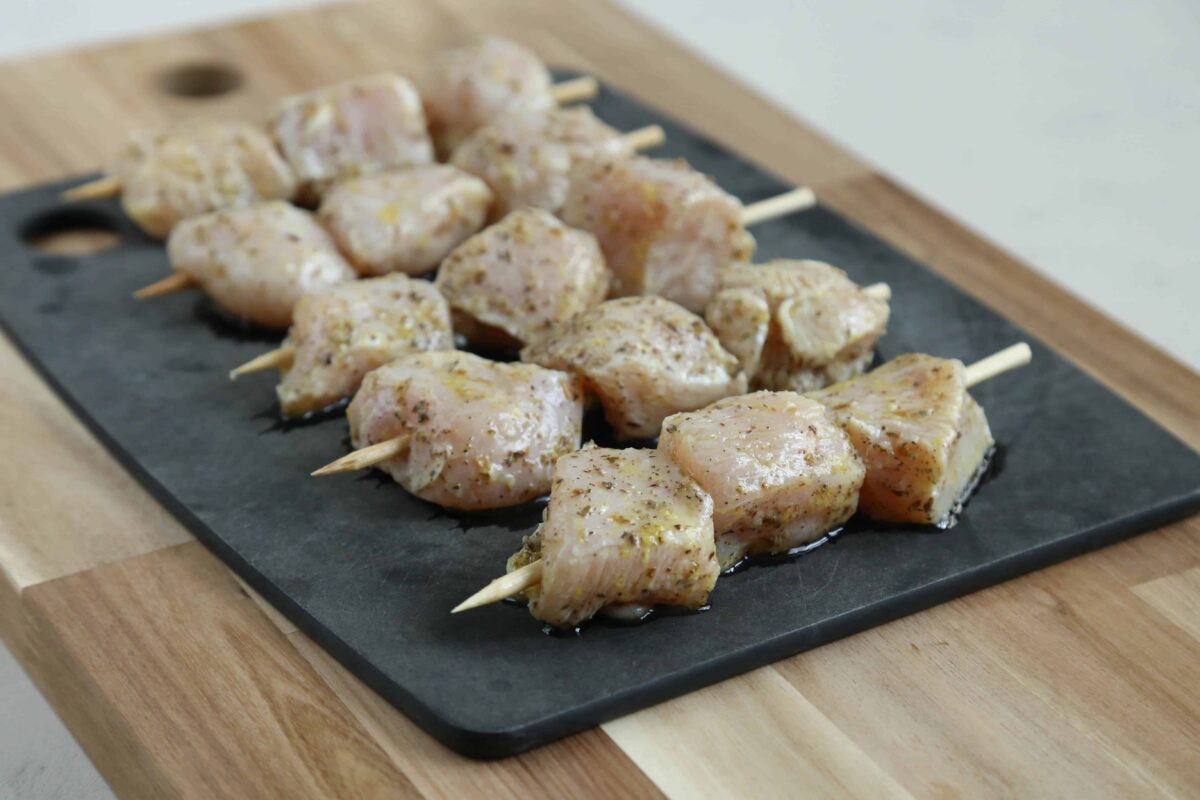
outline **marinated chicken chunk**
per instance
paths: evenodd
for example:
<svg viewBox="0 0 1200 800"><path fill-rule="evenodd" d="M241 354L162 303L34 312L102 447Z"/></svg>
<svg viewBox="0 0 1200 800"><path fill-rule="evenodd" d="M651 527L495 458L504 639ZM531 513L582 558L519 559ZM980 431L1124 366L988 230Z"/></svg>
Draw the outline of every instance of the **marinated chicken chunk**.
<svg viewBox="0 0 1200 800"><path fill-rule="evenodd" d="M553 486L543 522L509 563L509 571L540 559L543 567L540 586L528 590L529 608L535 618L558 627L571 628L603 610L637 616L659 604L695 609L704 606L719 574L714 548L712 498L665 456L653 450L589 448L560 457L555 469Z"/></svg>
<svg viewBox="0 0 1200 800"><path fill-rule="evenodd" d="M889 315L888 302L857 287L841 270L821 262L778 260L759 265L738 265L721 270L717 290L704 315L725 348L738 357L754 388L808 391L860 375L873 359L875 343L885 331Z"/></svg>
<svg viewBox="0 0 1200 800"><path fill-rule="evenodd" d="M439 164L402 169L339 182L326 193L318 214L352 264L362 275L380 275L392 272L421 275L433 270L448 253L483 226L492 200L492 193L483 181L454 167Z"/></svg>
<svg viewBox="0 0 1200 800"><path fill-rule="evenodd" d="M297 416L321 410L353 395L367 373L403 355L424 350L454 350L449 311L444 299L430 283L397 274L345 283L303 296L294 308L294 321L283 344L294 353L291 365L284 372L276 391L283 414Z"/></svg>
<svg viewBox="0 0 1200 800"><path fill-rule="evenodd" d="M531 206L555 213L559 212L567 195L572 171L581 162L600 156L626 157L633 154L633 148L623 140L620 132L599 120L588 107L578 107L531 112L523 108L507 112L475 131L455 149L451 162L456 166L483 179L493 189L496 199L493 215L500 217L517 208Z"/></svg>
<svg viewBox="0 0 1200 800"><path fill-rule="evenodd" d="M352 442L357 449L405 435L408 441L406 452L378 465L410 493L430 502L462 511L509 507L548 493L556 459L580 447L582 404L577 380L567 374L527 364L492 362L469 353L432 351L407 355L367 374L348 409Z"/></svg>
<svg viewBox="0 0 1200 800"><path fill-rule="evenodd" d="M410 81L398 75L385 73L357 79L284 98L273 111L269 127L276 144L302 185L306 199L318 199L334 180L363 176L400 167L430 163L434 157L420 97Z"/></svg>
<svg viewBox="0 0 1200 800"><path fill-rule="evenodd" d="M356 278L354 271L339 254L331 238L311 214L279 200L247 207L218 211L185 220L173 230L166 249L174 270L191 276L218 305L232 315L264 327L283 329L292 323L293 308L304 294L333 286Z"/></svg>
<svg viewBox="0 0 1200 800"><path fill-rule="evenodd" d="M860 510L877 520L946 526L951 522L958 506L973 487L994 443L984 412L967 391L963 363L915 353L899 357L866 374L809 395L831 410L866 464L867 473L859 501Z"/></svg>
<svg viewBox="0 0 1200 800"><path fill-rule="evenodd" d="M136 135L129 143L109 172L122 183L122 208L130 218L151 236L164 239L179 221L218 209L244 206L265 200L290 199L296 192L296 182L288 166L276 151L269 137L257 127L237 122L210 122Z"/></svg>
<svg viewBox="0 0 1200 800"><path fill-rule="evenodd" d="M486 346L520 346L536 339L604 299L608 285L608 272L598 246L590 233L569 228L548 212L529 208L515 211L496 224L471 237L448 256L439 269L436 283L454 310L456 327L474 343Z"/></svg>
<svg viewBox="0 0 1200 800"><path fill-rule="evenodd" d="M695 312L702 312L716 288L719 270L733 263L749 260L756 244L741 222L742 203L682 161L657 160L641 157L605 158L589 160L575 169L560 215L567 224L595 233L614 277L613 296L660 295Z"/></svg>
<svg viewBox="0 0 1200 800"><path fill-rule="evenodd" d="M552 77L535 54L512 41L487 35L474 44L445 51L431 61L421 85L421 92L439 153L449 155L466 136L506 111L518 108L532 111L547 110L556 106L551 93Z"/></svg>
<svg viewBox="0 0 1200 800"><path fill-rule="evenodd" d="M523 360L581 375L587 388L598 396L607 420L622 438L643 438L656 436L664 418L671 414L700 408L721 398L746 392L746 379L733 356L726 352L702 320L679 305L659 297L637 297L606 301L578 315L521 351Z"/></svg>
<svg viewBox="0 0 1200 800"><path fill-rule="evenodd" d="M723 399L701 410L672 415L665 420L657 448L681 466L713 498L718 560L726 569L750 554L780 554L809 543L840 527L854 514L865 475L864 464L830 413L819 403L794 392L761 392Z"/></svg>

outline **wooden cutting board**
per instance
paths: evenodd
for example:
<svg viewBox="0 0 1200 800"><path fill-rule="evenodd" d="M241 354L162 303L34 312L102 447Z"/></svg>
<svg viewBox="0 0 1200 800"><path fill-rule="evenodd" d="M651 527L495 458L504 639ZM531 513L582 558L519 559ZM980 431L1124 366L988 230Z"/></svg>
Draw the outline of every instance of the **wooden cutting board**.
<svg viewBox="0 0 1200 800"><path fill-rule="evenodd" d="M0 467L0 631L117 793L139 796L469 795L516 796L797 794L851 795L1193 795L1200 791L1200 542L1197 518L810 652L514 759L480 764L451 754L378 699L242 587L105 453L5 342L0 342L0 429L9 454ZM121 144L126 130L185 116L257 116L271 98L383 67L416 73L429 53L487 30L520 38L553 62L592 72L696 126L796 183L814 185L822 199L915 256L1068 355L1191 444L1200 445L1200 377L1147 345L623 13L595 2L411 2L330 7L201 33L169 37L0 66L0 190L95 168ZM243 81L235 91L205 99L176 97L163 90L187 63L221 64L235 69ZM204 89L215 77L183 72L185 88Z"/></svg>

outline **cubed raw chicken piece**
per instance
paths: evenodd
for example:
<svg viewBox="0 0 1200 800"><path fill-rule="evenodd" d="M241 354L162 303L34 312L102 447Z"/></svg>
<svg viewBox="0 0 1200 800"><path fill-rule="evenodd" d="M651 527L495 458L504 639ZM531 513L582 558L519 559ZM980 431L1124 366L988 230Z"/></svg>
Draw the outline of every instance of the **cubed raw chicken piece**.
<svg viewBox="0 0 1200 800"><path fill-rule="evenodd" d="M493 362L466 352L431 351L407 355L368 374L348 410L353 446L358 449L403 435L409 437L406 453L378 465L410 493L430 502L462 511L511 507L549 492L556 459L580 447L582 404L578 381L567 374L527 364Z"/></svg>
<svg viewBox="0 0 1200 800"><path fill-rule="evenodd" d="M714 548L712 499L672 461L654 450L589 448L561 457L555 467L554 484L542 524L509 561L510 571L540 558L542 565L541 584L527 592L533 617L562 629L576 626L601 610L634 618L660 604L695 609L704 606L719 574Z"/></svg>
<svg viewBox="0 0 1200 800"><path fill-rule="evenodd" d="M754 251L754 240L741 223L742 203L683 161L656 160L643 157L610 158L597 158L580 165L572 174L572 181L559 216L568 224L595 233L614 277L613 296L660 295L698 313L702 311L716 289L718 272L730 264L749 260Z"/></svg>
<svg viewBox="0 0 1200 800"><path fill-rule="evenodd" d="M721 270L718 288L704 315L726 349L738 357L754 388L811 391L861 374L873 359L875 343L885 331L889 315L888 302L863 291L840 270L823 262L779 260L759 265L738 265Z"/></svg>
<svg viewBox="0 0 1200 800"><path fill-rule="evenodd" d="M482 180L453 167L439 164L407 168L339 182L326 192L318 214L352 264L362 275L380 275L393 272L421 275L432 271L449 252L481 228L487 217L493 194Z"/></svg>
<svg viewBox="0 0 1200 800"><path fill-rule="evenodd" d="M367 373L405 354L429 350L454 350L448 304L428 281L414 280L399 274L345 283L303 296L294 308L294 320L284 344L294 352L291 366L285 369L276 391L282 411L286 416L299 416L324 409L354 394Z"/></svg>
<svg viewBox="0 0 1200 800"><path fill-rule="evenodd" d="M966 390L964 365L959 361L918 354L903 355L862 376L811 394L832 411L867 465L867 474L858 505L864 513L878 520L948 526L973 487L994 443L984 412Z"/></svg>
<svg viewBox="0 0 1200 800"><path fill-rule="evenodd" d="M470 135L455 149L452 159L454 165L485 180L497 196L493 212L497 218L525 205L555 213L559 212L567 195L572 171L581 162L603 155L618 157L633 155L633 148L623 140L620 132L599 120L587 106L531 112L523 108L507 112Z"/></svg>
<svg viewBox="0 0 1200 800"><path fill-rule="evenodd" d="M300 181L306 200L318 199L334 180L363 176L400 167L430 163L434 156L420 97L411 82L398 75L385 73L361 78L287 97L278 104L272 115L269 128L279 149Z"/></svg>
<svg viewBox="0 0 1200 800"><path fill-rule="evenodd" d="M534 341L560 324L602 301L607 293L608 275L601 252L592 234L569 228L547 211L528 208L514 211L498 223L483 230L455 249L442 263L435 281L455 312L455 327L478 346L520 346Z"/></svg>
<svg viewBox="0 0 1200 800"><path fill-rule="evenodd" d="M713 498L718 558L722 568L728 568L750 554L782 554L809 543L842 526L854 514L865 475L864 464L830 413L820 404L795 392L761 392L723 399L701 410L672 415L665 420L657 449L670 457Z"/></svg>
<svg viewBox="0 0 1200 800"><path fill-rule="evenodd" d="M525 48L509 40L487 35L474 44L445 51L431 61L421 83L421 92L439 154L448 156L466 136L506 111L518 108L533 111L551 109L556 105L551 93L552 77L537 56Z"/></svg>
<svg viewBox="0 0 1200 800"><path fill-rule="evenodd" d="M702 320L681 306L659 297L637 297L606 301L578 315L521 351L523 360L580 374L587 388L598 396L607 420L622 438L644 438L657 436L663 419L672 413L700 408L723 397L746 392L746 379L733 356L726 352Z"/></svg>
<svg viewBox="0 0 1200 800"><path fill-rule="evenodd" d="M166 245L172 268L193 278L210 298L231 315L267 328L286 328L292 323L294 307L303 295L354 279L356 274L338 252L330 236L309 213L279 200L257 205L214 212L186 220L175 227Z"/></svg>
<svg viewBox="0 0 1200 800"><path fill-rule="evenodd" d="M288 166L276 151L269 137L259 128L241 122L207 122L161 131L139 134L132 139L109 172L121 181L123 209L130 218L151 236L164 239L179 221L218 209L244 206L265 200L290 199L296 193L296 182Z"/></svg>

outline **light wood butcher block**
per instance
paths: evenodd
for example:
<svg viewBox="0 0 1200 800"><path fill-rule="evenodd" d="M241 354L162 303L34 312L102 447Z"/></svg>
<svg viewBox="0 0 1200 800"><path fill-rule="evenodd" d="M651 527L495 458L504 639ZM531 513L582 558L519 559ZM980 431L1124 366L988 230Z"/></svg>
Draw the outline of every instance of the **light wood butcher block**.
<svg viewBox="0 0 1200 800"><path fill-rule="evenodd" d="M246 589L113 461L12 349L0 340L0 425L6 450L0 469L0 632L116 792L129 797L499 797L956 796L1073 797L1200 796L1200 517L1189 520L815 650L515 758L475 763L447 751L373 694ZM1200 446L1199 377L669 40L605 2L542 0L390 0L317 9L202 31L0 65L0 190L98 169L132 129L190 116L256 116L279 95L388 67L415 74L431 53L489 30L527 42L552 64L581 68L692 124L822 198L1062 351L1192 445ZM231 66L243 79L234 91L201 100L165 92L163 76L183 64ZM174 74L174 83L201 92L221 74Z"/></svg>

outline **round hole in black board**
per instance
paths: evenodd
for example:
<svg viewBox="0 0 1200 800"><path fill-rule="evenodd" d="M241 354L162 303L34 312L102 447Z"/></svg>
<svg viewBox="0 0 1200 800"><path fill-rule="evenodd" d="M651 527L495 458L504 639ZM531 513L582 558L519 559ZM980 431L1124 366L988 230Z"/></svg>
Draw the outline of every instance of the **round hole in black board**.
<svg viewBox="0 0 1200 800"><path fill-rule="evenodd" d="M163 91L175 96L192 99L202 99L215 97L227 94L237 89L243 82L243 76L240 70L236 67L218 62L188 62L168 69L160 75L159 84Z"/></svg>
<svg viewBox="0 0 1200 800"><path fill-rule="evenodd" d="M20 238L26 246L49 255L62 256L86 256L110 249L118 245L121 239L117 222L109 215L98 210L66 206L41 213L28 220L20 229Z"/></svg>

